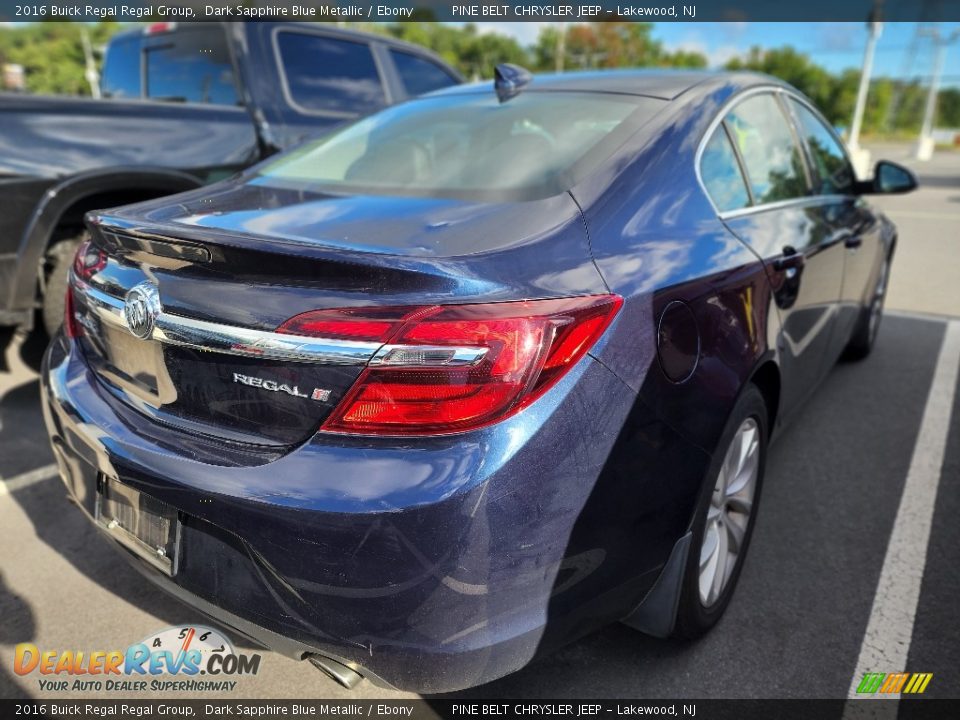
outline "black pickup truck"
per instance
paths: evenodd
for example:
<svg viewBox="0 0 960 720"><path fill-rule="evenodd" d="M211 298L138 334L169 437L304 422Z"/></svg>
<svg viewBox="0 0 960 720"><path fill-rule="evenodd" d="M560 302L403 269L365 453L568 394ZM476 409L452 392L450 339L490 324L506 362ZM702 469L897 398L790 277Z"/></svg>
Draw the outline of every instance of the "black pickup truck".
<svg viewBox="0 0 960 720"><path fill-rule="evenodd" d="M86 211L122 205L187 190L224 177L339 124L416 95L460 82L459 74L425 49L380 36L309 23L250 22L246 23L158 23L117 35L108 45L101 82L102 100L0 94L0 326L32 326L38 308L49 332L61 323L67 271L82 229Z"/></svg>

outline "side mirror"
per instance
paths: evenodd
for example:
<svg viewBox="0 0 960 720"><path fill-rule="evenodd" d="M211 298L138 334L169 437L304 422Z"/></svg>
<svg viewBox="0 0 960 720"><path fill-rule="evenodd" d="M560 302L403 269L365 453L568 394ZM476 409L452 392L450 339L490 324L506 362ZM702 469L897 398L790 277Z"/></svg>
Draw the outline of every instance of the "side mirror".
<svg viewBox="0 0 960 720"><path fill-rule="evenodd" d="M915 176L910 170L896 163L880 159L876 164L872 184L871 192L877 194L899 194L909 192L917 188L918 184Z"/></svg>

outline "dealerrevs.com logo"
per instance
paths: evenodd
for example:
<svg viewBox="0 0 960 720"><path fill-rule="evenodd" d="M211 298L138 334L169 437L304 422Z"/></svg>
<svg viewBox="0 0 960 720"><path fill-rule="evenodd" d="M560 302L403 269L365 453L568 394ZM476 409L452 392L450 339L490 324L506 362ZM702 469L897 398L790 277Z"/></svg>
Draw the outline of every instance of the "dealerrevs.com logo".
<svg viewBox="0 0 960 720"><path fill-rule="evenodd" d="M43 691L129 692L144 691L233 691L237 684L236 676L258 674L261 658L260 654L245 654L237 652L230 640L219 631L204 626L179 626L165 629L129 646L125 650L93 651L41 649L30 643L20 643L15 647L14 670L20 676L37 673L39 689Z"/></svg>

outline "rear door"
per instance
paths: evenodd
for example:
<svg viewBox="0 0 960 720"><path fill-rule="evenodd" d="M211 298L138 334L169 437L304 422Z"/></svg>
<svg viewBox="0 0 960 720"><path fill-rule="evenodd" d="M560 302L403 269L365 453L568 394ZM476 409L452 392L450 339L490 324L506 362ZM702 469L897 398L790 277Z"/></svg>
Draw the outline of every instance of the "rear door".
<svg viewBox="0 0 960 720"><path fill-rule="evenodd" d="M711 141L729 145L731 157L736 157L746 183L746 196L738 196L722 205L714 200L727 227L756 251L767 267L782 319L782 332L779 340L782 374L782 409L788 413L811 391L829 366L828 362L843 279L844 246L819 199L811 194L810 176L802 147L777 93L772 91L750 94L728 111ZM701 175L709 155L705 149L701 164Z"/></svg>
<svg viewBox="0 0 960 720"><path fill-rule="evenodd" d="M805 141L814 177L814 191L822 200L827 217L836 234L841 237L847 249L844 261L844 275L837 321L837 329L832 342L831 355L839 358L851 335L867 293L872 291L883 252L883 245L880 224L867 203L853 193L855 182L855 173L840 140L816 111L796 98L790 98L788 102L795 117L798 130Z"/></svg>

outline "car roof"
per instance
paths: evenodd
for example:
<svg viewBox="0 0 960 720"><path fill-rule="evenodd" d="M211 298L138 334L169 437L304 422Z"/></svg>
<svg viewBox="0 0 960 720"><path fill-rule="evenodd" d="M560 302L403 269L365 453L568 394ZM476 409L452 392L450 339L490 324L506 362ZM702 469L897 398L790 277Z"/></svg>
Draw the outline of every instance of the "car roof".
<svg viewBox="0 0 960 720"><path fill-rule="evenodd" d="M710 88L733 81L741 87L763 84L783 84L774 78L757 73L692 70L646 69L607 70L546 74L535 74L529 86L529 90L546 91L594 92L650 97L671 101L696 86L705 86ZM431 93L431 95L459 94L467 92L478 93L492 93L491 80L465 85L456 86Z"/></svg>

